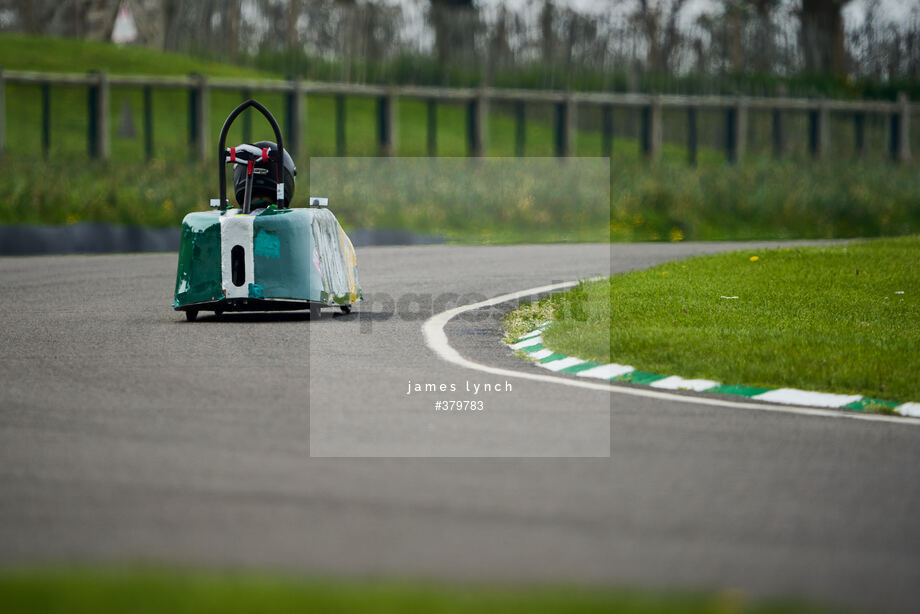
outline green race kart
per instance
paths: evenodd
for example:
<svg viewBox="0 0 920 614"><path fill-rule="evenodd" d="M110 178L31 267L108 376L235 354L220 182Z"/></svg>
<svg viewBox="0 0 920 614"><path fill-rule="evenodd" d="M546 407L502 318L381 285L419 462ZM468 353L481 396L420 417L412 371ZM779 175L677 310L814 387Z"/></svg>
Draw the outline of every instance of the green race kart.
<svg viewBox="0 0 920 614"><path fill-rule="evenodd" d="M288 200L293 194L293 161L285 155L281 132L275 119L264 106L253 100L246 100L229 115L222 128L219 141L219 199L212 199L211 204L216 210L189 213L183 220L175 289L174 309L185 312L188 321L195 321L200 311L212 311L217 315L231 311L264 311L309 309L311 319L319 318L322 307L337 307L347 314L361 298L355 249L323 198L310 198L308 208L291 208ZM277 144L268 142L226 148L226 136L233 121L249 106L261 112L273 129ZM226 193L226 164L234 165L239 208L229 209ZM254 206L254 193L261 199Z"/></svg>

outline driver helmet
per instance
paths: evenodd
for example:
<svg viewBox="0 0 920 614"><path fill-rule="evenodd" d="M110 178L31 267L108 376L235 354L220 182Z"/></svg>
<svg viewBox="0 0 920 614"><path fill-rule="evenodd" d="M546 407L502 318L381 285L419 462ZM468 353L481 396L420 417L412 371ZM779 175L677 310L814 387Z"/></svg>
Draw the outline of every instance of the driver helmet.
<svg viewBox="0 0 920 614"><path fill-rule="evenodd" d="M266 174L254 173L251 200L252 209L277 203L277 185L279 181L279 172L277 159L270 158L266 161L254 161L254 168L260 168L269 170ZM295 185L296 169L292 158L285 149L281 175L284 186L284 199L287 204L291 203L293 198ZM242 207L245 197L245 191L247 168L243 165L237 165L234 169L233 178L236 200ZM268 149L276 155L278 150L277 144L270 141L260 141L253 144L255 147Z"/></svg>

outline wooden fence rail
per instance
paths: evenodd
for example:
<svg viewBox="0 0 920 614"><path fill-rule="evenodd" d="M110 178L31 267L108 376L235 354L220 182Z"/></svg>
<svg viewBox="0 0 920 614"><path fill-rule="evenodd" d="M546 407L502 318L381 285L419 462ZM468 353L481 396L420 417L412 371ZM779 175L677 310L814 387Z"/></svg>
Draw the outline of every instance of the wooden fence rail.
<svg viewBox="0 0 920 614"><path fill-rule="evenodd" d="M5 83L34 84L40 86L42 115L42 149L46 156L50 146L50 86L83 86L88 89L87 148L91 156L104 159L111 153L108 120L111 86L135 86L143 90L144 150L148 159L153 157L152 90L159 87L188 90L189 144L195 155L204 160L214 153L207 133L210 90L236 90L248 99L255 92L272 92L285 94L286 143L294 156L303 150L303 97L326 95L335 97L336 154L346 155L346 97L371 97L377 100L377 142L380 155L396 155L397 149L394 122L399 98L424 100L427 107L427 150L430 156L437 153L437 104L442 103L465 103L467 155L483 156L487 140L488 102L511 103L515 122L515 153L524 155L526 128L526 104L553 104L554 153L559 157L572 156L578 107L600 107L601 122L601 155L608 156L612 153L614 107L640 110L639 142L642 154L651 161L660 155L663 134L662 110L679 109L686 111L688 162L696 164L698 147L698 112L702 110L725 113L725 157L735 164L743 158L749 113L753 110L770 111L773 155L782 157L786 148L786 113L805 112L808 117L808 149L815 158L827 152L829 113L847 114L853 122L856 151L862 155L866 152L865 121L867 114L883 115L889 119L888 148L891 159L902 163L910 160L910 115L920 111L920 105L912 104L904 93L895 102L816 99L662 95L625 93L569 92L487 88L451 88L416 86L388 86L275 80L208 78L200 75L174 76L109 75L99 72L80 74L21 71L4 71L0 67L0 154L5 150ZM243 140L251 140L251 119L244 119Z"/></svg>

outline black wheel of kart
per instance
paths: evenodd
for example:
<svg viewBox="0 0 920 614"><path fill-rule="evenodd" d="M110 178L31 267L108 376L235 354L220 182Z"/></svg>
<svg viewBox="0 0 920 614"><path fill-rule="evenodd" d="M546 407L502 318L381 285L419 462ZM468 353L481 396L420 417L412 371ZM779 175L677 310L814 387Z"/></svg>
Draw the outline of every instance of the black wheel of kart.
<svg viewBox="0 0 920 614"><path fill-rule="evenodd" d="M216 310L214 311L215 319L220 319L223 313L223 310Z"/></svg>
<svg viewBox="0 0 920 614"><path fill-rule="evenodd" d="M186 310L185 313L187 320L187 321L192 322L196 321L198 316L198 310Z"/></svg>
<svg viewBox="0 0 920 614"><path fill-rule="evenodd" d="M343 314L350 314L352 310L351 306L347 305L344 305L340 306L340 309Z"/></svg>
<svg viewBox="0 0 920 614"><path fill-rule="evenodd" d="M316 320L320 319L321 315L321 306L315 303L310 303L310 320Z"/></svg>

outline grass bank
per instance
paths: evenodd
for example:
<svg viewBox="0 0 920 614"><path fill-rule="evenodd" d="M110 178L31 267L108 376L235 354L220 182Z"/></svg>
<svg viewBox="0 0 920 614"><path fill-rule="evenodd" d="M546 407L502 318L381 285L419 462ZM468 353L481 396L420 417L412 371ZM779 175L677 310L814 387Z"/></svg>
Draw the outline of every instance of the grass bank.
<svg viewBox="0 0 920 614"><path fill-rule="evenodd" d="M920 354L920 259L920 237L914 236L829 247L747 251L692 258L584 285L507 316L510 337L553 316L557 322L544 334L544 345L558 352L598 362L628 364L647 372L717 380L725 384L773 388L784 387L852 394L900 402L920 400Z"/></svg>
<svg viewBox="0 0 920 614"><path fill-rule="evenodd" d="M3 572L0 576L0 609L11 614L38 612L78 614L185 612L196 614L270 612L348 612L354 614L410 612L450 614L474 612L510 614L538 612L544 614L612 613L631 614L814 614L833 611L792 602L750 600L737 591L708 594L676 594L633 591L563 588L487 588L474 586L362 581L309 581L238 574L185 573L148 570L119 570L115 571L61 571Z"/></svg>
<svg viewBox="0 0 920 614"><path fill-rule="evenodd" d="M106 42L4 33L0 37L0 65L7 70L31 70L55 72L85 72L96 70L120 74L170 75L197 73L223 77L254 77L266 75L268 71L236 66L190 56L185 54L165 52L142 46L117 46Z"/></svg>

